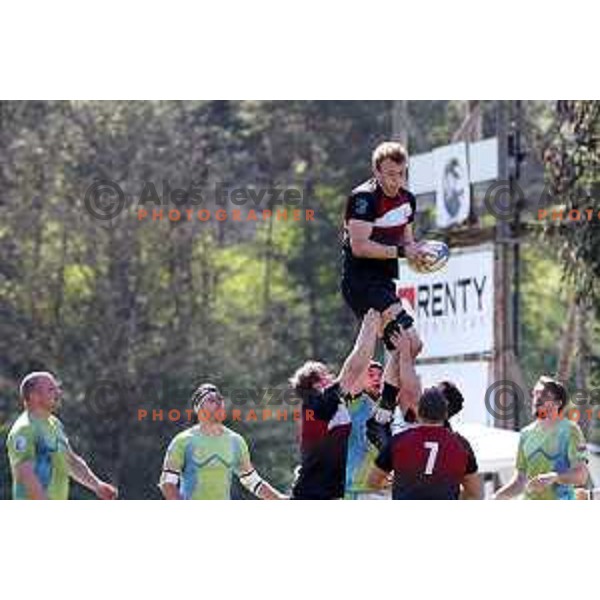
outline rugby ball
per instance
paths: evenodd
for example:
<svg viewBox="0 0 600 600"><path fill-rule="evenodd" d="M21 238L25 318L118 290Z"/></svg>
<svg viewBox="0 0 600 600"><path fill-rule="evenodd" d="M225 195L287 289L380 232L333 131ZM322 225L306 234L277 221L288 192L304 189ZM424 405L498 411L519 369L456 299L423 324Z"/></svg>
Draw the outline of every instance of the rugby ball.
<svg viewBox="0 0 600 600"><path fill-rule="evenodd" d="M408 264L412 270L418 273L433 273L443 268L447 263L449 259L449 248L444 242L432 240L430 241L423 241L418 244L419 251L417 259L407 259Z"/></svg>

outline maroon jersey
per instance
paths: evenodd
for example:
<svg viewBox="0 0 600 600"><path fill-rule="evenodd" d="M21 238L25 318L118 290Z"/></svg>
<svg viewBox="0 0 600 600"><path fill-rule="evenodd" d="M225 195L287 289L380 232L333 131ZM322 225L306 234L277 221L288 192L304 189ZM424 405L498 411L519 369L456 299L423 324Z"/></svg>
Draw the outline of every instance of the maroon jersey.
<svg viewBox="0 0 600 600"><path fill-rule="evenodd" d="M425 425L416 425L393 436L390 442L376 460L376 466L387 472L394 471L393 499L458 499L460 491L460 483L467 474L476 473L478 468L475 456L471 447L466 439L443 426Z"/></svg>
<svg viewBox="0 0 600 600"><path fill-rule="evenodd" d="M335 383L321 392L316 392L303 400L302 409L301 454L301 464L298 478L293 488L292 494L295 499L338 499L344 496L348 439L351 428L350 415L342 397L339 384Z"/></svg>
<svg viewBox="0 0 600 600"><path fill-rule="evenodd" d="M403 244L405 226L413 222L416 209L415 195L402 188L394 198L387 197L375 178L363 183L352 191L347 202L345 216L345 223L351 220L357 220L369 222L373 225L371 240L385 245L397 246ZM353 257L348 235L346 230L344 242L344 271L347 276L368 274L382 277L386 279L397 279L397 259L385 260Z"/></svg>

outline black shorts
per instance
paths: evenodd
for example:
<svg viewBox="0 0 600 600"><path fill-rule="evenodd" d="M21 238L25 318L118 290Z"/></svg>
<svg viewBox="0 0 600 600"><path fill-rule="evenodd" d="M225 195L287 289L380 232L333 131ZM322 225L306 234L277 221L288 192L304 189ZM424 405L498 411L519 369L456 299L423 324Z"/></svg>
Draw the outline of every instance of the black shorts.
<svg viewBox="0 0 600 600"><path fill-rule="evenodd" d="M350 277L344 276L342 280L341 287L342 294L346 302L356 316L360 319L372 308L379 312L383 312L391 306L400 302L396 290L396 285L393 279L373 278L366 278Z"/></svg>

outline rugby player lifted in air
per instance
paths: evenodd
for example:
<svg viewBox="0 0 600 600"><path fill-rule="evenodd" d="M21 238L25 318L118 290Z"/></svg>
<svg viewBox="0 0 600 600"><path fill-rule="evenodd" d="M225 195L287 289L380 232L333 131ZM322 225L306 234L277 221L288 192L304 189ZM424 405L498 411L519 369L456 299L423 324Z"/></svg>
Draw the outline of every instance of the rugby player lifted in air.
<svg viewBox="0 0 600 600"><path fill-rule="evenodd" d="M198 424L176 435L169 445L165 457L159 486L164 497L169 500L189 500L230 499L230 494L232 479L235 474L246 489L259 498L271 500L286 499L286 497L261 478L251 463L248 447L243 437L222 424L225 414L225 400L216 387L210 384L203 384L195 392L192 398L192 407L198 417Z"/></svg>
<svg viewBox="0 0 600 600"><path fill-rule="evenodd" d="M351 418L344 399L359 393L362 389L381 326L381 314L374 310L368 310L364 316L353 350L347 358L337 378L322 362L308 361L298 369L290 379L290 384L302 401L301 442L301 463L292 491L292 499L341 499L344 495L349 434L351 430Z"/></svg>
<svg viewBox="0 0 600 600"><path fill-rule="evenodd" d="M72 478L96 494L98 498L107 500L116 499L118 493L115 487L99 479L80 456L74 452L65 434L62 423L53 413L57 409L62 390L54 375L48 372L32 372L23 379L20 386L20 393L25 409L13 425L7 437L7 447L13 481L13 499L36 499L67 500L69 495L69 478Z"/></svg>
<svg viewBox="0 0 600 600"><path fill-rule="evenodd" d="M394 349L390 338L395 331L406 331L411 340L412 352L415 357L420 352L422 344L413 326L413 319L403 308L396 291L396 280L398 276L398 258L405 257L417 264L428 261L430 257L421 251L420 245L415 241L412 226L416 209L415 197L405 188L408 157L403 145L393 142L384 142L375 149L372 156L373 177L353 190L347 202L344 222L343 265L341 288L344 299L359 319L371 308L383 314L383 341L388 350ZM395 405L385 405L381 407L388 411L386 418L390 419Z"/></svg>

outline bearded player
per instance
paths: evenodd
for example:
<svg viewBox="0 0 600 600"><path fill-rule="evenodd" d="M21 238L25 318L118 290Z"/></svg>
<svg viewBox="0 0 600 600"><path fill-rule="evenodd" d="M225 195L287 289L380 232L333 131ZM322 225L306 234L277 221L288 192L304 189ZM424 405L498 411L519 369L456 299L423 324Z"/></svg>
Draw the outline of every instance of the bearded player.
<svg viewBox="0 0 600 600"><path fill-rule="evenodd" d="M260 499L278 500L287 498L261 478L251 462L248 447L244 438L224 425L225 413L225 400L216 387L211 384L203 384L195 392L192 398L192 407L198 418L198 424L176 435L169 445L165 457L159 486L164 497L169 500L189 500L230 499L230 493L232 480L235 475L245 488Z"/></svg>

